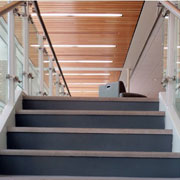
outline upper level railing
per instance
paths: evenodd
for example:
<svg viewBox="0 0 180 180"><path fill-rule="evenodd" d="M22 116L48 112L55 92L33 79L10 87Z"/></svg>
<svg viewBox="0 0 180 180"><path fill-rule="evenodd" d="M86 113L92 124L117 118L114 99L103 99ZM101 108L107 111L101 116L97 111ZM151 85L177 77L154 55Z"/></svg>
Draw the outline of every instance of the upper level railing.
<svg viewBox="0 0 180 180"><path fill-rule="evenodd" d="M43 21L40 15L39 8L37 2L32 3L30 2L18 1L14 1L10 3L7 1L1 1L0 4L0 68L0 112L4 107L6 105L13 105L15 101L15 90L18 88L23 89L26 94L31 95L46 95L69 96L71 95L59 64L54 50L50 39ZM29 10L34 3L37 12L37 16L40 19L44 35L44 36L38 32L34 23L30 15ZM50 48L48 50L44 47L44 43L49 45ZM56 63L58 68L56 73L54 66L56 66ZM52 54L50 57L49 53Z"/></svg>
<svg viewBox="0 0 180 180"><path fill-rule="evenodd" d="M163 40L164 40L163 44L164 58L163 56L164 66L164 76L163 83L166 87L167 101L169 105L174 106L178 114L180 115L180 15L179 4L175 4L171 2L167 1L162 1L160 2L164 8L164 36Z"/></svg>

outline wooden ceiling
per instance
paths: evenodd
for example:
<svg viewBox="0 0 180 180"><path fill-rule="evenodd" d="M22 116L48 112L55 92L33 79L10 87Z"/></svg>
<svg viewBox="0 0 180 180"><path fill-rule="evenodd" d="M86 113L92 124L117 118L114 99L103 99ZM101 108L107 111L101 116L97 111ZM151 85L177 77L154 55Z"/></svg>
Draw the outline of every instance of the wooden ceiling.
<svg viewBox="0 0 180 180"><path fill-rule="evenodd" d="M119 80L120 72L116 71L109 71L109 68L119 68L123 67L133 34L143 5L142 1L96 1L73 1L69 2L63 1L48 1L46 2L38 1L41 13L104 13L117 14L121 13L123 17L71 17L43 17L44 21L53 45L116 45L116 48L81 48L75 47L67 48L55 48L56 54L59 60L112 60L114 63L60 63L62 68L69 67L79 68L79 71L64 71L65 74L72 73L108 73L111 75L101 76L75 76L65 75L66 80L70 89L72 96L98 96L98 90L99 84L71 84L74 83L105 83ZM96 71L82 71L81 68L98 68L96 67L107 68L103 71L98 72ZM41 27L36 16L33 19L39 32L42 33ZM50 55L52 53L47 49Z"/></svg>

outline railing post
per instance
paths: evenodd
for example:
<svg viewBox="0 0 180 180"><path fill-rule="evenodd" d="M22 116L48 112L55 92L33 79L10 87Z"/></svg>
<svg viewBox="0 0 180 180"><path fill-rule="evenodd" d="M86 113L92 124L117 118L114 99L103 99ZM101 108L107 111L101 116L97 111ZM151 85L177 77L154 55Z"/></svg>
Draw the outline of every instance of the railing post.
<svg viewBox="0 0 180 180"><path fill-rule="evenodd" d="M128 69L130 68L126 69L127 73L127 79L126 86L127 92L130 92L130 69Z"/></svg>
<svg viewBox="0 0 180 180"><path fill-rule="evenodd" d="M8 73L7 78L9 79L8 84L8 102L10 105L14 105L15 99L15 83L14 78L16 75L16 64L15 51L15 47L14 42L15 44L14 37L14 17L13 10L11 10L8 14Z"/></svg>
<svg viewBox="0 0 180 180"><path fill-rule="evenodd" d="M59 96L59 75L60 74L56 73L56 96Z"/></svg>
<svg viewBox="0 0 180 180"><path fill-rule="evenodd" d="M167 90L167 101L171 106L174 102L174 83L173 78L175 74L174 69L175 71L175 44L176 40L175 35L175 16L171 13L169 14L168 31L168 45L167 58L167 76L168 82L166 92Z"/></svg>
<svg viewBox="0 0 180 180"><path fill-rule="evenodd" d="M27 94L28 96L29 92L29 84L31 80L31 79L28 78L29 70L29 22L28 24L29 11L28 2L25 3L27 3L24 7L23 25L23 47L24 45L23 51L24 55L23 64L23 88L24 90Z"/></svg>
<svg viewBox="0 0 180 180"><path fill-rule="evenodd" d="M53 94L53 63L51 58L49 58L49 96L52 96Z"/></svg>
<svg viewBox="0 0 180 180"><path fill-rule="evenodd" d="M40 90L39 94L42 96L44 92L44 85L43 87L44 79L44 71L43 56L43 47L44 49L43 42L43 36L41 35L38 36L39 48L39 62L38 60L39 66L39 78Z"/></svg>
<svg viewBox="0 0 180 180"><path fill-rule="evenodd" d="M31 97L32 93L32 78L29 78L29 79L28 83L29 81L28 90L29 88L28 95L30 95Z"/></svg>
<svg viewBox="0 0 180 180"><path fill-rule="evenodd" d="M60 96L64 96L64 85L62 84L60 84Z"/></svg>

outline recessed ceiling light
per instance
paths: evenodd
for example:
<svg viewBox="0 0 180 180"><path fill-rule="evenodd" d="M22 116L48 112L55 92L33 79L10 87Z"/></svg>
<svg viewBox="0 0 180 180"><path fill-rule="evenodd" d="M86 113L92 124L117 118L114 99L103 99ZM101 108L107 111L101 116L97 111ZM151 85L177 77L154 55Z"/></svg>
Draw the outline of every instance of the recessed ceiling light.
<svg viewBox="0 0 180 180"><path fill-rule="evenodd" d="M54 48L114 48L117 46L115 45L53 45ZM40 47L40 46L36 44L32 44L34 45L31 45L31 47ZM49 45L44 45L44 47L49 47Z"/></svg>
<svg viewBox="0 0 180 180"><path fill-rule="evenodd" d="M57 62L62 63L111 63L114 61L110 60L60 60ZM45 63L49 63L49 61L47 60L45 61L43 62Z"/></svg>
<svg viewBox="0 0 180 180"><path fill-rule="evenodd" d="M100 13L41 13L41 16L46 17L57 17L55 16L60 17L121 17L124 16L120 13L118 14L114 14ZM32 13L31 16L37 16L37 15L36 13Z"/></svg>

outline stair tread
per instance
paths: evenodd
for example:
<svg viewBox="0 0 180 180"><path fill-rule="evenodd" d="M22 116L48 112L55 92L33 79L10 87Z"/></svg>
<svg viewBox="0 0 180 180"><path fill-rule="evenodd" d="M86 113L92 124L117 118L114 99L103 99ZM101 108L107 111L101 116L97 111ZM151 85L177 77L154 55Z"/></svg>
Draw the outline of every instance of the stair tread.
<svg viewBox="0 0 180 180"><path fill-rule="evenodd" d="M8 150L10 149L3 149L5 150L0 150L0 155L17 156L46 156L53 157L60 156L69 157L67 156L74 157L118 157L116 158L120 157L125 158L125 157L130 158L171 158L180 158L180 153L170 152L138 152L120 151L90 151L64 150L18 150L14 149Z"/></svg>
<svg viewBox="0 0 180 180"><path fill-rule="evenodd" d="M92 110L20 110L15 114L44 114L63 115L112 115L125 115L130 116L128 115L143 116L164 116L165 114L165 112L159 111L112 111Z"/></svg>
<svg viewBox="0 0 180 180"><path fill-rule="evenodd" d="M126 98L127 97L119 98L121 97L117 98L112 98L96 97L68 97L52 96L23 96L23 99L26 100L53 100L57 101L58 99L58 101L62 100L69 101L112 101L116 102L114 101L130 102L159 102L159 99L157 98L128 98L130 97Z"/></svg>
<svg viewBox="0 0 180 180"><path fill-rule="evenodd" d="M136 177L137 178L130 177L132 178L122 177L91 177L75 176L10 176L6 175L8 176L0 176L0 179L5 180L180 180L180 178L138 178Z"/></svg>
<svg viewBox="0 0 180 180"><path fill-rule="evenodd" d="M129 129L118 129L100 128L50 128L28 127L10 127L12 128L8 128L8 132L20 132L29 133L27 132L34 133L80 133L97 134L143 134L166 135L172 135L172 130L166 129Z"/></svg>

